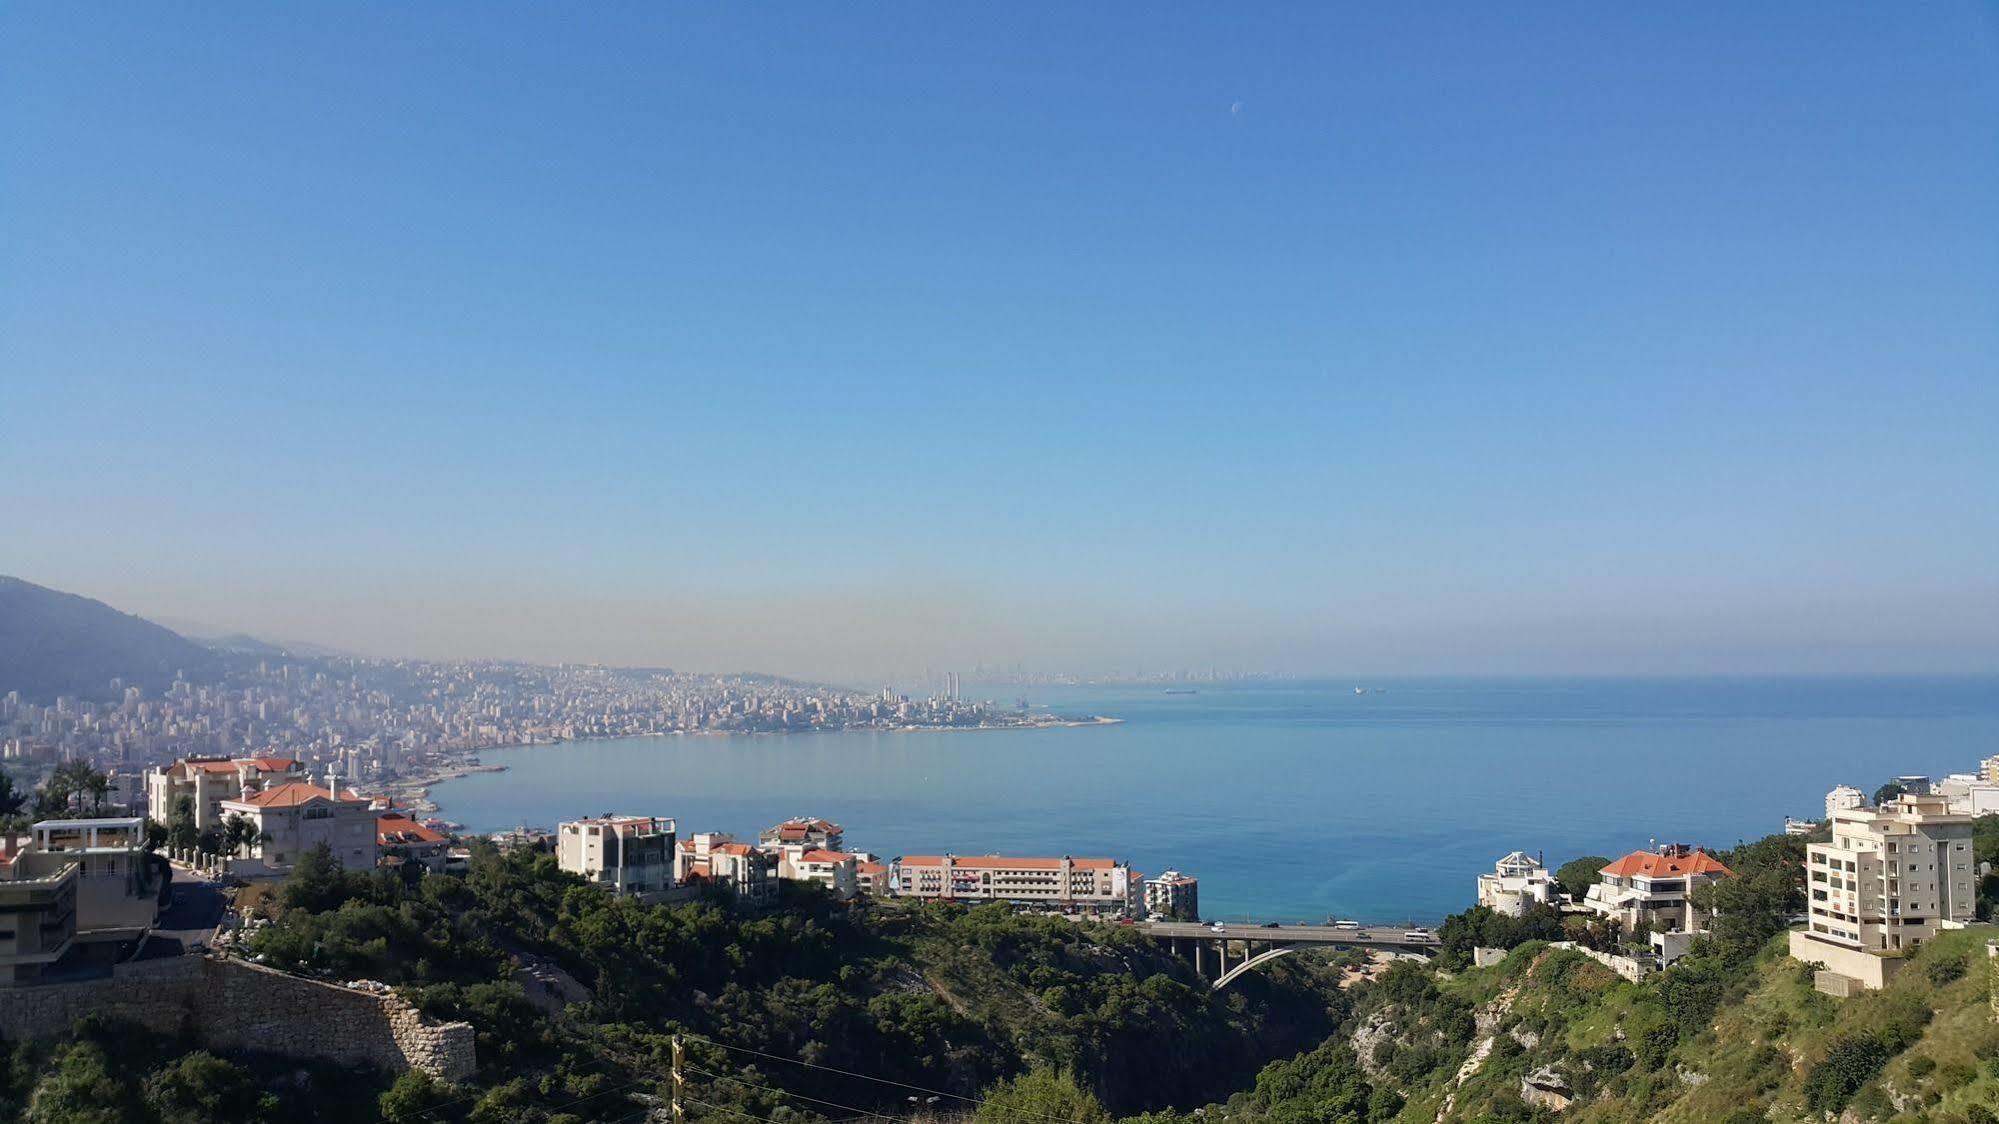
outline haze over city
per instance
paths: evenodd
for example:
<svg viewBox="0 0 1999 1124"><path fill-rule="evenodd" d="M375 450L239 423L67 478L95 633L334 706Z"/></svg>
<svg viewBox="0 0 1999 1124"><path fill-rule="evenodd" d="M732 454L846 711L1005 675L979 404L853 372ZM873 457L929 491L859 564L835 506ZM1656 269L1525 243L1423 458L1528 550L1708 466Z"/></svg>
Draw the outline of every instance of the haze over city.
<svg viewBox="0 0 1999 1124"><path fill-rule="evenodd" d="M0 219L13 269L0 270L0 498L9 512L0 569L177 625L384 656L497 657L761 671L841 681L978 662L1043 670L1232 668L1377 674L1980 672L1999 668L1999 212L1999 28L1988 5L1714 7L1697 36L1668 12L1572 5L1420 15L1369 9L1077 9L1045 22L984 10L626 8L590 21L553 9L336 9L22 7L0 16Z"/></svg>

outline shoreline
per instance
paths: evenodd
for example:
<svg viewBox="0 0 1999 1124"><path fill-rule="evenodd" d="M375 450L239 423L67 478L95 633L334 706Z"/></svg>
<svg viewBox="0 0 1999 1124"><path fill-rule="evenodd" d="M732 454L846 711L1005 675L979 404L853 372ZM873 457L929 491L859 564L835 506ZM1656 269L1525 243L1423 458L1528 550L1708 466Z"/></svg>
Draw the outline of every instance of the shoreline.
<svg viewBox="0 0 1999 1124"><path fill-rule="evenodd" d="M1097 715L1087 717L1000 725L957 726L945 725L908 725L883 728L848 727L820 730L669 730L627 734L610 734L509 743L452 751L444 762L412 773L380 787L378 791L398 809L433 815L442 814L441 805L430 795L432 786L478 774L506 772L508 765L487 763L478 755L498 751L526 750L540 747L643 738L731 736L784 737L800 734L841 734L868 733L881 734L957 732L965 733L1097 727L1124 724L1125 718Z"/></svg>

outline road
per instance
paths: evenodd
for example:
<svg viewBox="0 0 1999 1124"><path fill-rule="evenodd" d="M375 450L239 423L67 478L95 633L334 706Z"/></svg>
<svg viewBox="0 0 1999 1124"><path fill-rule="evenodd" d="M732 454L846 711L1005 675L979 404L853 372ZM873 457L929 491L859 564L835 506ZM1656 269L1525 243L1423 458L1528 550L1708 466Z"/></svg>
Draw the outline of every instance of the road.
<svg viewBox="0 0 1999 1124"><path fill-rule="evenodd" d="M206 875L176 865L170 893L172 901L160 914L152 933L157 937L178 941L189 951L207 946L223 916L226 903L219 884Z"/></svg>
<svg viewBox="0 0 1999 1124"><path fill-rule="evenodd" d="M1356 947L1435 947L1439 941L1431 933L1421 940L1413 940L1403 935L1409 930L1394 927L1372 926L1359 929L1342 929L1327 925L1282 925L1274 927L1229 924L1219 933L1206 922L1138 922L1134 927L1152 937L1209 940L1262 941L1288 943L1342 945Z"/></svg>

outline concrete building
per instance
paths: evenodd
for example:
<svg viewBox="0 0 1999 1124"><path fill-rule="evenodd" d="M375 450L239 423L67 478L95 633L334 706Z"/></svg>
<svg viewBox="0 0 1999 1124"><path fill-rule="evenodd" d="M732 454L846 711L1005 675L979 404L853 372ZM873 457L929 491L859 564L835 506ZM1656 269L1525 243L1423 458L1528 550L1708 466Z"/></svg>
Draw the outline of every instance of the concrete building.
<svg viewBox="0 0 1999 1124"><path fill-rule="evenodd" d="M560 869L582 876L616 894L634 894L655 901L674 890L676 826L673 819L647 816L607 816L560 823L557 833L557 853Z"/></svg>
<svg viewBox="0 0 1999 1124"><path fill-rule="evenodd" d="M242 815L258 829L258 841L251 845L249 860L231 860L231 871L256 873L288 871L305 852L322 843L328 847L335 861L347 870L373 869L378 863L377 814L370 801L349 791L339 791L330 783L325 789L303 782L290 782L247 793L239 798L220 802L221 816Z"/></svg>
<svg viewBox="0 0 1999 1124"><path fill-rule="evenodd" d="M201 830L219 824L224 817L220 807L223 801L240 799L243 795L279 784L309 780L300 761L289 757L257 757L249 758L189 757L152 769L145 774L146 814L164 824L171 819L182 797L190 801L195 827Z"/></svg>
<svg viewBox="0 0 1999 1124"><path fill-rule="evenodd" d="M1157 877L1143 880L1144 909L1147 915L1154 915L1172 920L1195 921L1200 919L1197 878L1169 869Z"/></svg>
<svg viewBox="0 0 1999 1124"><path fill-rule="evenodd" d="M123 957L155 922L163 880L160 863L144 850L144 819L138 818L43 821L33 825L31 837L0 837L0 988L27 983L80 966L104 967Z"/></svg>
<svg viewBox="0 0 1999 1124"><path fill-rule="evenodd" d="M826 887L839 900L849 900L858 894L858 856L832 850L786 846L777 851L779 877L788 880L815 882Z"/></svg>
<svg viewBox="0 0 1999 1124"><path fill-rule="evenodd" d="M1825 819L1830 822L1839 812L1850 809L1865 807L1868 798L1861 790L1843 783L1830 791L1825 799Z"/></svg>
<svg viewBox="0 0 1999 1124"><path fill-rule="evenodd" d="M391 810L376 816L377 842L382 865L399 865L406 862L416 863L429 873L442 873L446 867L450 841L445 835L416 821L405 813Z"/></svg>
<svg viewBox="0 0 1999 1124"><path fill-rule="evenodd" d="M1902 955L1936 934L1941 927L1971 921L1975 911L1976 873L1972 844L1972 816L1950 811L1946 796L1906 794L1882 808L1845 809L1833 819L1831 842L1809 845L1806 863L1807 925L1790 933L1791 955L1802 961L1823 963L1827 969L1870 988L1880 988L1900 965Z"/></svg>
<svg viewBox="0 0 1999 1124"><path fill-rule="evenodd" d="M1622 921L1628 932L1643 926L1666 932L1693 932L1707 927L1688 897L1693 889L1734 875L1724 864L1701 850L1681 844L1668 844L1655 851L1635 851L1601 869L1602 880L1589 888L1583 905L1600 915Z"/></svg>
<svg viewBox="0 0 1999 1124"><path fill-rule="evenodd" d="M823 819L806 817L789 820L765 830L760 836L760 844L768 848L789 846L830 851L842 851L843 829L839 825Z"/></svg>
<svg viewBox="0 0 1999 1124"><path fill-rule="evenodd" d="M1933 786L1932 793L1947 798L1949 812L1974 816L1999 813L1999 784L1986 780L1982 772L1978 774L1961 773L1949 775L1941 779Z"/></svg>
<svg viewBox="0 0 1999 1124"><path fill-rule="evenodd" d="M1100 915L1129 915L1138 904L1129 865L1107 858L1054 858L990 856L964 857L942 855L900 857L891 864L891 881L898 896L966 901L1006 901L1046 909Z"/></svg>
<svg viewBox="0 0 1999 1124"><path fill-rule="evenodd" d="M757 909L774 901L780 887L777 857L767 851L738 842L728 833L698 833L680 843L676 851L675 876L690 886L716 888L728 892L738 904Z"/></svg>
<svg viewBox="0 0 1999 1124"><path fill-rule="evenodd" d="M1540 860L1521 851L1514 851L1497 861L1493 871L1480 874L1477 879L1477 903L1507 916L1520 917L1535 905L1548 905L1554 897L1553 877Z"/></svg>
<svg viewBox="0 0 1999 1124"><path fill-rule="evenodd" d="M891 893L889 866L876 860L871 856L867 856L856 863L856 881L858 892L867 895L886 895Z"/></svg>

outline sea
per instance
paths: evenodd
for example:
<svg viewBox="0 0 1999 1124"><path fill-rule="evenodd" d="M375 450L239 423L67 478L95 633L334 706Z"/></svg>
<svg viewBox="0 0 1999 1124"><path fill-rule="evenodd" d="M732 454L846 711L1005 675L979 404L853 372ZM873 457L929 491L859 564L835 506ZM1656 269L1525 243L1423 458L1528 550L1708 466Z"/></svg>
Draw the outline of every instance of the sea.
<svg viewBox="0 0 1999 1124"><path fill-rule="evenodd" d="M715 829L748 837L781 819L808 814L842 823L848 848L890 856L940 853L1113 856L1150 875L1171 868L1197 877L1204 916L1258 922L1351 917L1375 923L1433 922L1472 903L1476 876L1513 849L1543 856L1550 867L1586 853L1612 856L1670 841L1722 848L1783 830L1784 817L1821 818L1826 791L1842 782L1870 791L1897 775L1976 771L1981 758L1999 753L1999 677L1976 678L1367 680L968 688L963 694L1065 715L1114 716L1116 724L1028 729L673 736L594 740L485 751L480 759L507 769L449 780L431 789L445 817L484 832L611 812L674 816L682 833Z"/></svg>

